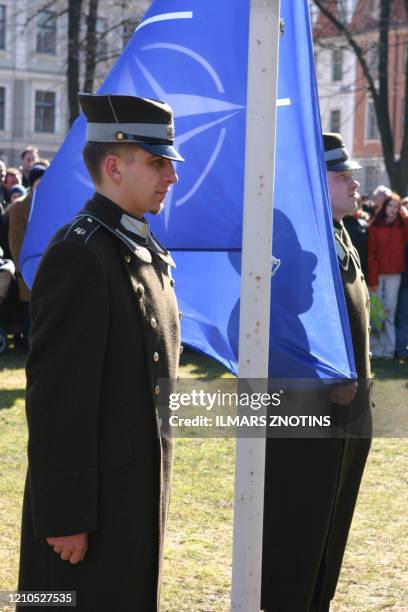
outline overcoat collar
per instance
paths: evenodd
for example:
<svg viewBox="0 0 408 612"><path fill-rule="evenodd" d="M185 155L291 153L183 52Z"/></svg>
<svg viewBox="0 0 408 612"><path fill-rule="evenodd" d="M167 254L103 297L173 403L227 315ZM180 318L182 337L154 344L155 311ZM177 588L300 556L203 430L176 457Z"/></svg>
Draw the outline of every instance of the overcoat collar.
<svg viewBox="0 0 408 612"><path fill-rule="evenodd" d="M96 192L76 217L88 216L94 218L126 245L129 249L141 259L149 264L152 261L151 252L155 253L169 265L172 267L176 267L174 262L170 254L151 232L148 222L144 219L139 219L126 212L120 207L108 198Z"/></svg>

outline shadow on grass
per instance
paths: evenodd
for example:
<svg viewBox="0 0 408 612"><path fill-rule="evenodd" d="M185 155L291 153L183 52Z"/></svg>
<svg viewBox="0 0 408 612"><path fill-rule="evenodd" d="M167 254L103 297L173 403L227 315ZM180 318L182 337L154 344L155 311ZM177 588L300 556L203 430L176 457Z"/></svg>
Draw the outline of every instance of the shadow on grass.
<svg viewBox="0 0 408 612"><path fill-rule="evenodd" d="M0 371L6 369L15 370L24 368L25 364L26 357L26 353L22 349L18 348L13 348L4 354L0 355Z"/></svg>
<svg viewBox="0 0 408 612"><path fill-rule="evenodd" d="M25 398L25 389L0 389L0 411L13 408L17 400Z"/></svg>
<svg viewBox="0 0 408 612"><path fill-rule="evenodd" d="M408 379L408 360L396 359L388 360L380 359L371 361L371 365L375 379Z"/></svg>
<svg viewBox="0 0 408 612"><path fill-rule="evenodd" d="M189 369L190 373L200 378L208 380L213 380L221 377L230 371L216 361L200 353L187 348L185 348L180 361L180 365Z"/></svg>

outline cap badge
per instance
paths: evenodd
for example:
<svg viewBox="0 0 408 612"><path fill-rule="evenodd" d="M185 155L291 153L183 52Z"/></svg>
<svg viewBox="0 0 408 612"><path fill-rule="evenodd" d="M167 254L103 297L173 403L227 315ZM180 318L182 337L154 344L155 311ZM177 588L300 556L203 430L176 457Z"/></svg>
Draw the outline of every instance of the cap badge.
<svg viewBox="0 0 408 612"><path fill-rule="evenodd" d="M118 140L120 141L124 140L125 136L123 132L119 131L118 131L115 136L117 141Z"/></svg>

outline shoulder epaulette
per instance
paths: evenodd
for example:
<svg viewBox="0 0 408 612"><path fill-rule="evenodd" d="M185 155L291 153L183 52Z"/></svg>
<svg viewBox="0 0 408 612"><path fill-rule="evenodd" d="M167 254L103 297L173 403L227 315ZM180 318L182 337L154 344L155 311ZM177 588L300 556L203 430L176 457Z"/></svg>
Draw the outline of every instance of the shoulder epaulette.
<svg viewBox="0 0 408 612"><path fill-rule="evenodd" d="M96 220L88 216L82 216L75 219L64 236L64 240L74 240L79 241L86 244L91 237L101 226Z"/></svg>

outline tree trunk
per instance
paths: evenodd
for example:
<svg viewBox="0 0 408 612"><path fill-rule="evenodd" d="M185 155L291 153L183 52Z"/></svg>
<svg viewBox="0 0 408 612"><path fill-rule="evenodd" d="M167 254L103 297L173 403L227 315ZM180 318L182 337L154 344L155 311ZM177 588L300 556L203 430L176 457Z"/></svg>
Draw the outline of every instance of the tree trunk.
<svg viewBox="0 0 408 612"><path fill-rule="evenodd" d="M404 197L407 195L408 177L408 163L407 159L400 158L398 161L393 161L389 166L388 170L390 181L390 188L402 197Z"/></svg>
<svg viewBox="0 0 408 612"><path fill-rule="evenodd" d="M68 50L67 73L68 96L69 106L69 124L71 126L79 114L79 105L77 96L79 89L79 76L80 70L79 47L80 24L81 16L81 10L82 0L68 0Z"/></svg>
<svg viewBox="0 0 408 612"><path fill-rule="evenodd" d="M98 10L99 0L89 0L89 11L87 19L87 27L85 53L85 67L84 92L93 93L94 80L95 76L96 58L97 45L96 28Z"/></svg>

